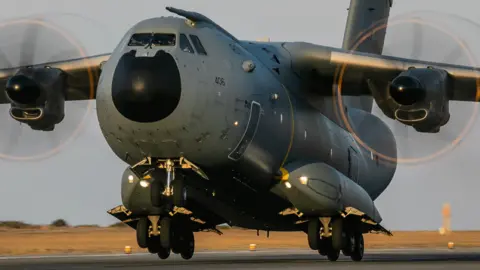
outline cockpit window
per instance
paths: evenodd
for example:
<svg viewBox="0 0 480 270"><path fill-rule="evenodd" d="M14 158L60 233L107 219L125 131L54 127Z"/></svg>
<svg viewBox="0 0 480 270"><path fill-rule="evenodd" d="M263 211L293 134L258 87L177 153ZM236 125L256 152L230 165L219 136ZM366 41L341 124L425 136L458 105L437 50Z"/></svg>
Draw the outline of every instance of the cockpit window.
<svg viewBox="0 0 480 270"><path fill-rule="evenodd" d="M180 34L180 49L185 52L192 53L193 55L194 51L193 48L190 42L186 36L185 34Z"/></svg>
<svg viewBox="0 0 480 270"><path fill-rule="evenodd" d="M156 46L175 46L176 42L176 36L175 34L165 33L135 33L131 38L128 44L128 46L149 46L147 45Z"/></svg>
<svg viewBox="0 0 480 270"><path fill-rule="evenodd" d="M200 40L197 35L190 35L190 37L195 48L198 54L205 55L207 55L207 53Z"/></svg>

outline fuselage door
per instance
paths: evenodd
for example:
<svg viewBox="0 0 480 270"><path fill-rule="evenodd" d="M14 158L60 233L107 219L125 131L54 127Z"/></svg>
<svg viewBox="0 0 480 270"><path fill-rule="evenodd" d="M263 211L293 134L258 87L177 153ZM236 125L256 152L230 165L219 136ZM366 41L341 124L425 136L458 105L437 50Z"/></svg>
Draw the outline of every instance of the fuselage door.
<svg viewBox="0 0 480 270"><path fill-rule="evenodd" d="M256 133L260 119L262 110L260 103L252 100L251 105L250 114L246 129L239 143L235 148L229 155L228 157L233 160L239 160L245 152L250 143L252 142Z"/></svg>
<svg viewBox="0 0 480 270"><path fill-rule="evenodd" d="M349 147L348 150L348 177L352 179L354 181L358 183L358 173L359 175L358 168L358 158L357 151L351 147Z"/></svg>

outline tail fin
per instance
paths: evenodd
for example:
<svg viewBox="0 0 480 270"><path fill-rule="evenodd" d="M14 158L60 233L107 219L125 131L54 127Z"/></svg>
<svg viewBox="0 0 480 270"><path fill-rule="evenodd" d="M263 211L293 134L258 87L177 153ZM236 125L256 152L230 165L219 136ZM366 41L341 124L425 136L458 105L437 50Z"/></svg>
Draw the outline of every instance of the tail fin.
<svg viewBox="0 0 480 270"><path fill-rule="evenodd" d="M355 51L376 54L382 54L384 45L387 28L386 26L375 32L375 34L368 37L359 44L356 44L360 39L361 38L376 26L383 24L387 24L391 8L393 4L393 0L351 0L347 20L342 48L346 50L352 50L355 45ZM359 97L344 97L344 104L347 106L351 106L365 111L372 112L373 104L373 98L368 96L363 96Z"/></svg>
<svg viewBox="0 0 480 270"><path fill-rule="evenodd" d="M351 0L349 10L342 48L350 51L358 41L372 26L382 24L387 24L391 8L393 4L393 0ZM387 27L385 27L375 33L360 44L356 49L356 51L377 54L382 54L386 33Z"/></svg>

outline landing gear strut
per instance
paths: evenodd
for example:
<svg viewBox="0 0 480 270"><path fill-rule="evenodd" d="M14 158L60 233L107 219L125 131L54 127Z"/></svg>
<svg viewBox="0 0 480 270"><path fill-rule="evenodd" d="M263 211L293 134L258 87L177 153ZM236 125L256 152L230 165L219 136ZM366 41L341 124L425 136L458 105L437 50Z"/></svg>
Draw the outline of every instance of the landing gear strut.
<svg viewBox="0 0 480 270"><path fill-rule="evenodd" d="M151 184L151 201L153 206L157 207L161 207L167 203L171 203L175 206L180 207L185 207L186 201L186 187L184 179L182 175L176 176L175 172L176 168L180 168L185 169L192 168L191 164L184 159L176 160L167 159L165 160L159 160L156 165L156 167L152 173L153 177L153 180Z"/></svg>

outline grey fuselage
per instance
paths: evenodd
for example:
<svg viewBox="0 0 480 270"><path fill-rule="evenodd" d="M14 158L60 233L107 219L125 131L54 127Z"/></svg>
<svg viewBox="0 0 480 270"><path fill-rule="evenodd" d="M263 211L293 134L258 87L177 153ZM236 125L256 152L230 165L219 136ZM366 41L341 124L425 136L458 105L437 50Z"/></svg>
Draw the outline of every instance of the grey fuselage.
<svg viewBox="0 0 480 270"><path fill-rule="evenodd" d="M342 122L336 118L333 99L329 96L312 98L302 94L307 90L292 68L287 43L265 43L234 40L225 33L210 25L199 23L192 28L183 18L163 17L142 21L128 31L103 68L97 90L97 113L102 132L111 148L119 158L132 166L147 156L163 158L185 157L205 171L213 185L228 187L242 186L243 196L250 196L271 207L271 212L276 213L289 202L271 188L278 182L274 177L285 164L300 160L326 163L356 182L367 191L373 200L387 188L395 172L396 164L383 162L375 154L365 150L343 126ZM152 58L160 49L174 57L180 76L181 94L177 106L166 116L139 121L127 118L114 101L116 73L120 65L126 66L121 57L133 50L134 57ZM358 137L378 151L396 158L396 143L390 129L378 118L357 102L359 98L350 97L344 99L346 114ZM176 46L136 47L128 46L129 38L136 33L171 33L177 36ZM179 34L198 36L208 55L185 52L179 46ZM144 111L150 109L153 116L160 109L152 104L151 108L139 108ZM133 112L135 108L124 105L122 110ZM165 83L166 77L158 77L157 84Z"/></svg>

